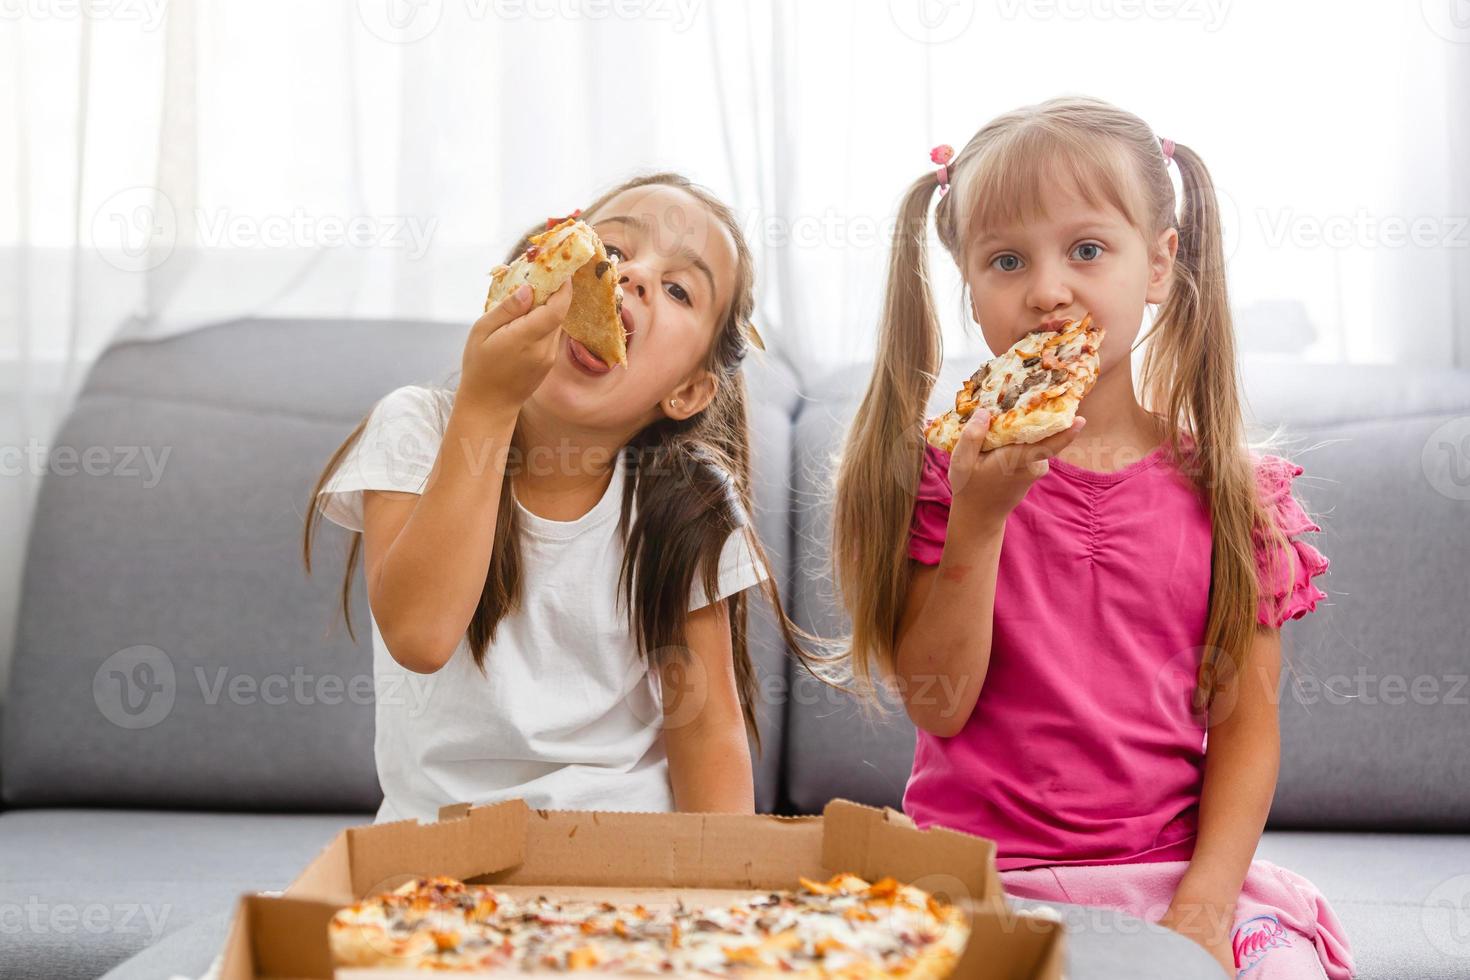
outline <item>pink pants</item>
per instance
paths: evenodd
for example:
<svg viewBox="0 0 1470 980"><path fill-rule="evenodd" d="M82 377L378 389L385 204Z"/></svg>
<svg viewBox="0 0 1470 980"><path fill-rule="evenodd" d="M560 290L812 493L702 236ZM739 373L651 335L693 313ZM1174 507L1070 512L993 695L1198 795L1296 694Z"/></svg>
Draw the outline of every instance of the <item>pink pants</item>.
<svg viewBox="0 0 1470 980"><path fill-rule="evenodd" d="M1237 977L1255 980L1350 980L1354 971L1349 944L1336 915L1312 883L1300 875L1261 859L1251 865L1238 900L1232 937ZM1149 922L1157 922L1163 916L1189 863L1185 861L1110 865L1059 865L1001 872L1004 891L1017 898L1068 903L1119 910Z"/></svg>

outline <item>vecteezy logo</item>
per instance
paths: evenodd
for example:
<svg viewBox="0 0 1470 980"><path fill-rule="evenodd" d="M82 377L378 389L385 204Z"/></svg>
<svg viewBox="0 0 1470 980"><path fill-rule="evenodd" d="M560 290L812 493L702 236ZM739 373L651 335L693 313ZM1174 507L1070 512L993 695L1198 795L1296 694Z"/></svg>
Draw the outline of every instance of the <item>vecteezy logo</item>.
<svg viewBox="0 0 1470 980"><path fill-rule="evenodd" d="M168 259L176 245L178 228L177 214L171 200L161 191L154 187L136 186L119 191L106 199L93 215L90 230L92 244L104 261L123 272L138 273L156 268Z"/></svg>
<svg viewBox="0 0 1470 980"><path fill-rule="evenodd" d="M1421 926L1424 935L1435 949L1446 956L1460 958L1470 957L1470 874L1459 874L1440 882L1428 895L1421 907Z"/></svg>
<svg viewBox="0 0 1470 980"><path fill-rule="evenodd" d="M1470 500L1470 416L1462 416L1450 420L1437 427L1426 440L1421 456L1421 466L1426 478L1435 491L1449 499L1463 501Z"/></svg>
<svg viewBox="0 0 1470 980"><path fill-rule="evenodd" d="M1455 43L1470 43L1470 0L1421 0L1421 14L1427 26L1433 33L1446 40Z"/></svg>
<svg viewBox="0 0 1470 980"><path fill-rule="evenodd" d="M968 29L974 17L975 7L974 0L889 0L890 17L903 34L920 43L938 44L954 40Z"/></svg>
<svg viewBox="0 0 1470 980"><path fill-rule="evenodd" d="M153 646L141 645L121 650L108 657L93 675L93 698L101 714L118 727L131 730L153 727L165 719L172 710L176 693L176 678L172 660L161 650Z"/></svg>
<svg viewBox="0 0 1470 980"><path fill-rule="evenodd" d="M389 43L406 44L417 42L430 34L439 24L443 10L442 0L357 0L359 18L367 30L379 39Z"/></svg>
<svg viewBox="0 0 1470 980"><path fill-rule="evenodd" d="M1285 929L1274 915L1262 915L1246 920L1235 931L1232 943L1237 976L1259 964L1269 950L1291 946L1291 941Z"/></svg>

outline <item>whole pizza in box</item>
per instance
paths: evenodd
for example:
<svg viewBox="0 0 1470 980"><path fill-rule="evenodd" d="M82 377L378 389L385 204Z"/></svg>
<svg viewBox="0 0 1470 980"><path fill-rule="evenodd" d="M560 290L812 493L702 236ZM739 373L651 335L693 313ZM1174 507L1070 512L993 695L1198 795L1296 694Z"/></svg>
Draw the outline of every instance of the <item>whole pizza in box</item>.
<svg viewBox="0 0 1470 980"><path fill-rule="evenodd" d="M332 956L338 967L497 972L588 972L746 977L775 974L803 976L940 978L950 975L970 935L965 913L919 888L887 878L871 883L853 874L839 874L824 883L801 878L801 887L714 902L680 900L667 907L561 898L466 883L447 877L420 878L340 910L329 923Z"/></svg>

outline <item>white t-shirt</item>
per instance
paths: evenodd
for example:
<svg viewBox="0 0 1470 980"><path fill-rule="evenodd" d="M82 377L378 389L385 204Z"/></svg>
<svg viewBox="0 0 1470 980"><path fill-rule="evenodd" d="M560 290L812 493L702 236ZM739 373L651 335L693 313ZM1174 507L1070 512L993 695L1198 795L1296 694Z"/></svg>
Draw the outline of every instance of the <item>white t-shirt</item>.
<svg viewBox="0 0 1470 980"><path fill-rule="evenodd" d="M582 517L565 523L536 516L517 503L522 530L522 607L502 619L485 656L485 674L477 668L465 637L444 667L431 676L410 672L391 657L374 618L372 627L376 705L375 757L384 798L376 822L413 818L433 822L440 807L455 802L484 803L522 796L532 808L668 811L674 808L662 729L662 704L657 670L641 662L617 586L624 551L618 528L625 479L617 472L600 501ZM352 531L362 529L362 491L369 489L421 493L436 457L454 394L448 391L406 385L380 400L358 442L341 463L319 497L324 516ZM720 556L718 601L766 578L742 533L731 534ZM710 603L696 573L689 609Z"/></svg>

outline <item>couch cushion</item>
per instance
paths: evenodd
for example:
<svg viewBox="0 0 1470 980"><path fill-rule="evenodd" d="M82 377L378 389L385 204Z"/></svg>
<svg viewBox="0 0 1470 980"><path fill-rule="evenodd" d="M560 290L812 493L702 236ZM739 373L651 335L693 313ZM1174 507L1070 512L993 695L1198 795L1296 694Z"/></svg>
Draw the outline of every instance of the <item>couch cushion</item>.
<svg viewBox="0 0 1470 980"><path fill-rule="evenodd" d="M200 919L228 913L243 892L283 888L342 828L371 822L371 814L296 815L262 814L251 815L79 809L9 811L0 815L0 913L3 917L5 977L15 980L58 980L96 977L133 954Z"/></svg>
<svg viewBox="0 0 1470 980"><path fill-rule="evenodd" d="M1068 903L1047 902L1011 897L1009 902L1017 910L1059 919L1066 928L1064 977L1068 980L1114 980L1123 976L1133 980L1221 980L1221 968L1202 947L1179 933L1127 913Z"/></svg>
<svg viewBox="0 0 1470 980"><path fill-rule="evenodd" d="M1297 458L1307 471L1293 488L1326 530L1311 538L1333 563L1321 585L1330 597L1313 614L1283 627L1285 651L1297 681L1284 689L1282 774L1272 815L1273 826L1365 828L1449 828L1470 823L1470 758L1456 748L1470 742L1470 695L1461 639L1470 628L1470 608L1464 604L1464 555L1470 551L1467 486L1455 480L1470 467L1459 442L1470 435L1470 372L1259 364L1246 371L1247 395L1259 426L1285 422L1294 442L1280 451ZM795 812L816 812L833 795L898 806L912 759L913 729L901 712L879 727L868 723L853 706L824 696L789 701L785 798ZM869 379L860 367L814 383L797 419L794 501L798 577L804 584L793 606L799 623L827 636L841 635L848 625L832 598L829 561L831 460ZM944 410L971 365L951 364L937 382L930 412ZM1415 703L1414 682L1432 695ZM1365 411L1363 393L1372 385L1372 409Z"/></svg>
<svg viewBox="0 0 1470 980"><path fill-rule="evenodd" d="M837 796L877 806L899 807L912 762L914 728L897 701L887 703L887 713L873 713L798 668L794 669L786 722L787 747L783 789L784 806L793 813L819 813L829 800ZM795 559L800 588L793 602L793 616L799 625L827 638L846 634L848 622L835 599L830 557L832 463L867 383L867 369L856 369L814 383L796 418L793 511L797 545Z"/></svg>
<svg viewBox="0 0 1470 980"><path fill-rule="evenodd" d="M1312 613L1283 627L1285 667L1280 706L1284 756L1270 823L1275 827L1362 829L1461 829L1470 824L1470 760L1461 748L1470 741L1470 668L1465 661L1463 636L1470 630L1470 608L1466 604L1465 558L1470 545L1470 372L1380 372L1372 378L1334 368L1312 373L1307 390L1323 392L1323 406L1293 405L1269 412L1268 419L1287 421L1298 442L1288 450L1305 470L1294 488L1325 531L1309 538L1332 562L1328 575L1317 580L1329 598ZM1284 401L1302 399L1283 376L1278 383ZM1374 409L1365 413L1362 394L1372 380Z"/></svg>
<svg viewBox="0 0 1470 980"><path fill-rule="evenodd" d="M222 960L222 954L231 924L232 912L225 912L203 918L166 936L108 971L100 980L160 980L164 978L202 978Z"/></svg>
<svg viewBox="0 0 1470 980"><path fill-rule="evenodd" d="M1265 834L1255 855L1296 872L1311 880L1326 897L1341 921L1354 955L1357 980L1412 978L1435 980L1464 977L1470 964L1470 933L1466 929L1466 908L1470 901L1470 835L1272 831Z"/></svg>
<svg viewBox="0 0 1470 980"><path fill-rule="evenodd" d="M384 393L404 383L446 383L458 368L464 326L414 322L246 320L152 342L126 342L108 351L95 366L55 445L104 449L103 463L43 479L28 552L7 707L0 800L13 806L113 804L231 809L372 809L381 798L374 768L370 633L361 573L353 581L354 644L340 621L338 593L347 533L324 521L311 579L301 570L300 533L310 488L331 452ZM791 418L797 395L792 374L775 353L748 359L758 527L780 571L789 554L788 487ZM768 749L759 769L760 803L774 803L782 716L779 703L760 707ZM756 613L751 648L761 674L784 679L784 657L768 618Z"/></svg>
<svg viewBox="0 0 1470 980"><path fill-rule="evenodd" d="M1284 630L1290 637L1281 706L1283 761L1272 818L1275 826L1381 829L1452 829L1470 825L1470 763L1462 749L1470 738L1470 669L1465 662L1463 638L1470 624L1465 603L1465 556L1470 549L1467 503L1437 493L1420 469L1421 452L1449 417L1431 416L1366 422L1307 430L1323 443L1299 460L1315 479L1301 488L1311 508L1323 513L1319 548L1333 561L1324 585L1330 602Z"/></svg>
<svg viewBox="0 0 1470 980"><path fill-rule="evenodd" d="M796 579L792 572L792 527L789 501L792 476L793 433L791 427L800 396L796 376L774 351L764 354L757 352L746 359L744 368L748 384L756 529L778 579L779 590L788 616L796 589ZM781 694L789 680L789 655L768 603L754 590L750 591L748 645L756 670L758 690L756 714L762 738L762 753L754 758L755 800L757 812L771 812L777 807L784 742L785 704Z"/></svg>

